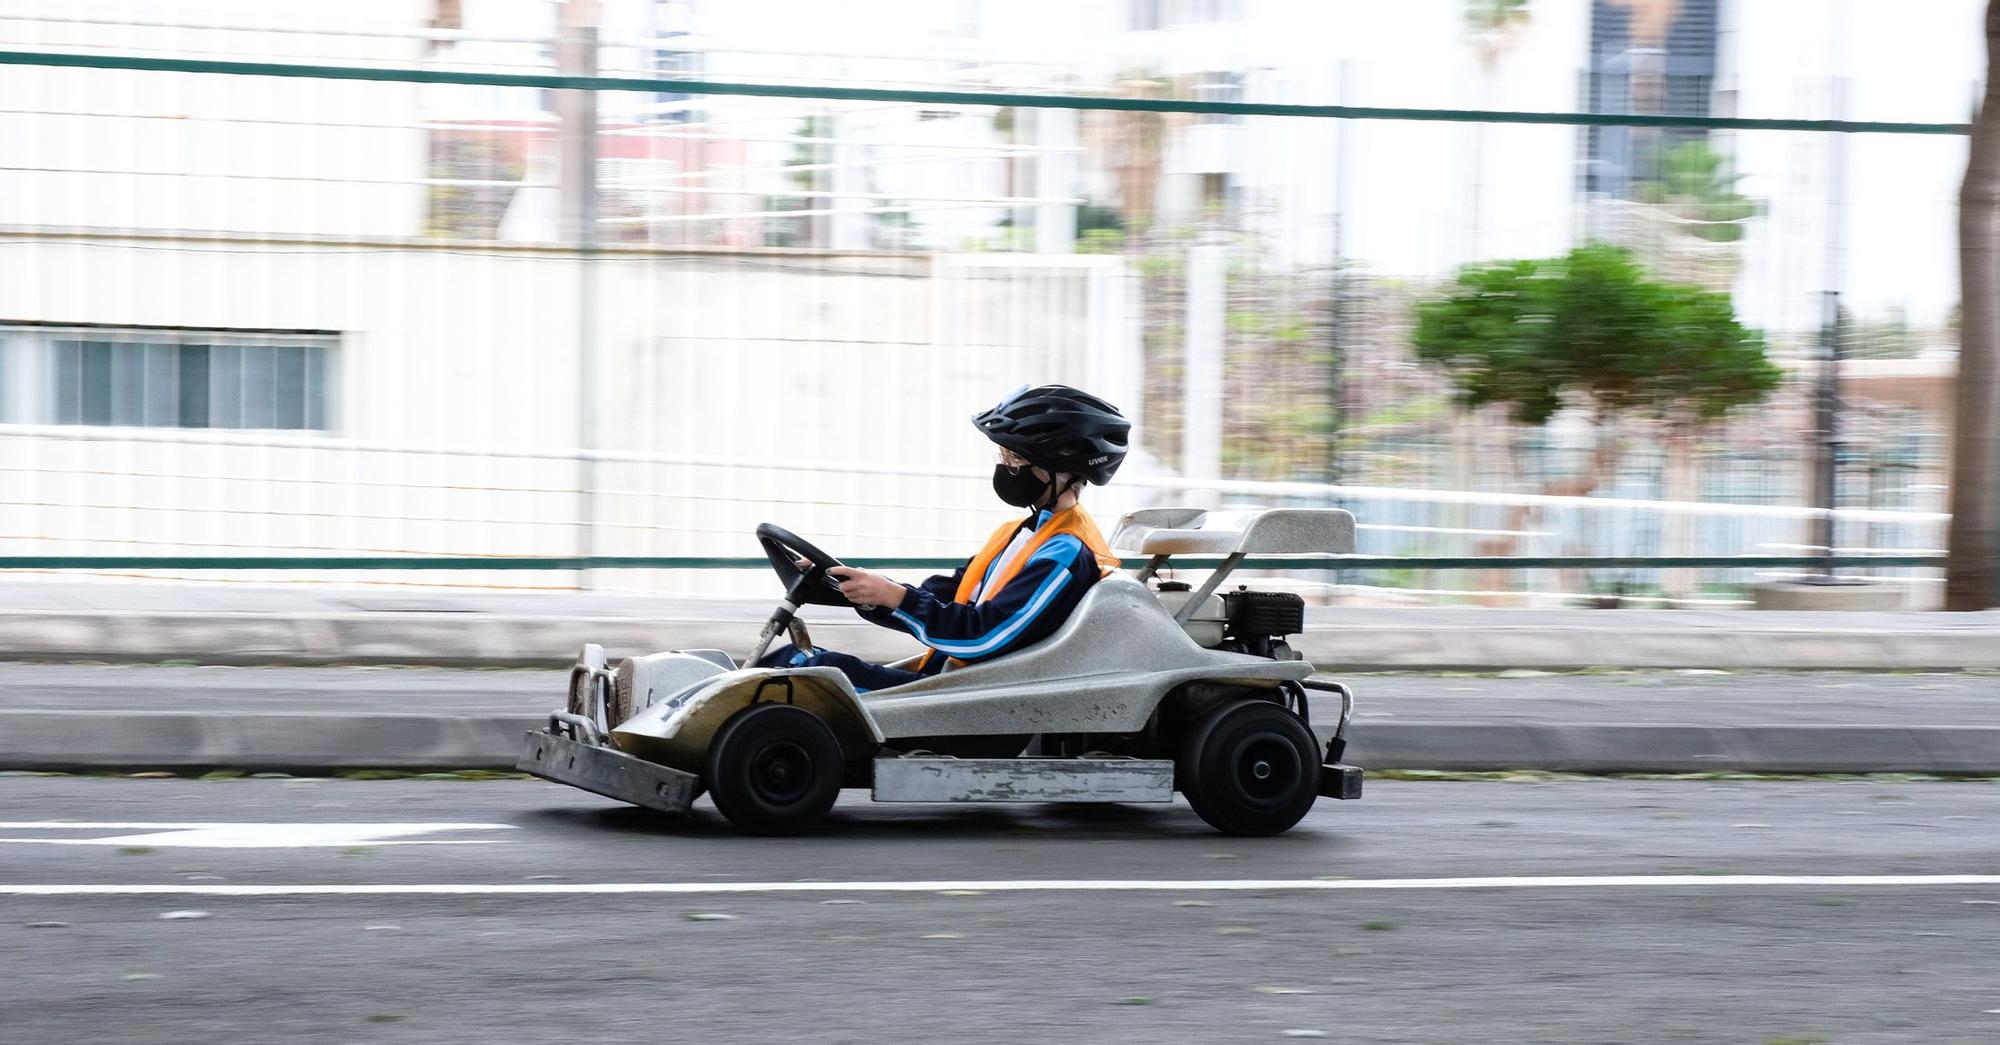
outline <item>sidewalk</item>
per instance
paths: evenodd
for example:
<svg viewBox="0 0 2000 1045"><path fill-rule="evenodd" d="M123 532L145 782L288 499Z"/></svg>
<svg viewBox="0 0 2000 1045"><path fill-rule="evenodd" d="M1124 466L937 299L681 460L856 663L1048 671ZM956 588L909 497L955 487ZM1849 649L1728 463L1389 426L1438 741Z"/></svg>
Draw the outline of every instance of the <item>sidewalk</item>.
<svg viewBox="0 0 2000 1045"><path fill-rule="evenodd" d="M741 654L749 649L772 602L576 593L510 593L0 579L0 660L326 665L395 664L473 667L553 667L568 664L583 642L602 642L614 656L667 648L720 648ZM2000 667L2000 610L1968 614L1917 612L1824 613L1727 610L1542 610L1455 608L1310 608L1307 631L1292 644L1321 668L1347 670L1446 670L1567 669L1591 667L1918 670ZM804 613L818 644L879 660L911 652L911 640L842 611L814 607Z"/></svg>
<svg viewBox="0 0 2000 1045"><path fill-rule="evenodd" d="M1349 760L1372 770L1542 770L1579 772L2000 773L2000 678L1989 674L1703 673L1649 671L1636 673L1467 677L1428 675L1341 675L1358 693ZM334 771L365 769L510 769L524 730L539 728L564 687L561 670L471 671L424 669L175 667L130 665L0 664L0 769ZM1336 720L1336 705L1316 699L1313 718L1323 738Z"/></svg>

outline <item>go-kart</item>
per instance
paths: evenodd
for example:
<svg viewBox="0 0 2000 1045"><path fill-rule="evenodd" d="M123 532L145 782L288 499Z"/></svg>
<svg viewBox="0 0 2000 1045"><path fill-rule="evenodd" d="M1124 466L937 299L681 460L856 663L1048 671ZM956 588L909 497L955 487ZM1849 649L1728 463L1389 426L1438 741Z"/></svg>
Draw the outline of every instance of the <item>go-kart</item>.
<svg viewBox="0 0 2000 1045"><path fill-rule="evenodd" d="M1151 557L1135 576L1116 571L1095 583L1056 633L1024 650L862 694L834 667L755 667L782 632L801 650L815 648L799 610L803 605L849 606L828 572L841 562L787 530L765 523L755 533L786 591L742 664L720 650L682 650L609 661L600 645L587 645L570 672L567 705L526 738L517 767L537 776L662 812L684 814L704 790L733 826L752 834L792 834L822 820L844 787L870 787L874 802L1032 802L1169 803L1177 789L1205 822L1230 835L1272 835L1293 827L1319 798L1359 799L1364 772L1341 761L1354 700L1347 686L1321 680L1284 639L1303 630L1303 600L1294 593L1216 590L1245 556L1352 552L1355 522L1346 511L1284 509L1232 515L1185 508L1154 508L1125 515L1110 540L1114 549ZM1199 589L1157 577L1177 553L1223 557ZM1337 695L1340 717L1324 749L1310 728L1308 693Z"/></svg>

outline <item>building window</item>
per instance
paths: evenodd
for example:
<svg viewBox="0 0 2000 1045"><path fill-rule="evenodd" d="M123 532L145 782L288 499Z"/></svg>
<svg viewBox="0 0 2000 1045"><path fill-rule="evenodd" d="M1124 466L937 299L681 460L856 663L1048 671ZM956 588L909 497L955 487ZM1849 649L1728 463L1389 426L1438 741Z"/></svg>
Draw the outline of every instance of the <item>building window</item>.
<svg viewBox="0 0 2000 1045"><path fill-rule="evenodd" d="M704 69L704 53L694 48L683 49L678 45L690 42L694 36L695 17L694 4L688 0L655 0L650 9L649 24L654 47L650 48L645 59L652 75L658 79L698 78ZM651 93L644 119L657 123L680 123L697 122L701 117L696 98L684 92L663 91Z"/></svg>
<svg viewBox="0 0 2000 1045"><path fill-rule="evenodd" d="M1244 101L1244 86L1242 74L1237 72L1212 71L1201 74L1194 88L1196 101L1207 102L1240 103ZM1201 113L1198 122L1205 124L1240 124L1243 118L1240 114L1224 113Z"/></svg>
<svg viewBox="0 0 2000 1045"><path fill-rule="evenodd" d="M1672 14L1671 24L1649 28L1636 16L1633 5L1612 0L1592 0L1590 67L1585 85L1590 112L1649 115L1710 116L1720 32L1721 0L1682 0L1666 9ZM1638 184L1659 176L1654 164L1675 146L1709 137L1707 131L1676 128L1660 129L1604 126L1585 129L1585 191L1629 199Z"/></svg>
<svg viewBox="0 0 2000 1045"><path fill-rule="evenodd" d="M1131 31L1147 31L1197 25L1240 23L1243 19L1242 0L1130 0L1128 24Z"/></svg>
<svg viewBox="0 0 2000 1045"><path fill-rule="evenodd" d="M1177 20L1183 24L1230 23L1241 21L1240 3L1235 0L1182 0L1183 15Z"/></svg>
<svg viewBox="0 0 2000 1045"><path fill-rule="evenodd" d="M699 122L699 111L694 96L684 92L660 91L649 94L651 102L645 115L650 122L665 123L680 123ZM702 72L703 56L700 52L665 49L655 49L650 54L651 70L656 79L694 78ZM683 36L687 34L668 34L672 36Z"/></svg>
<svg viewBox="0 0 2000 1045"><path fill-rule="evenodd" d="M335 335L181 330L0 326L0 422L91 426L324 431L330 429Z"/></svg>

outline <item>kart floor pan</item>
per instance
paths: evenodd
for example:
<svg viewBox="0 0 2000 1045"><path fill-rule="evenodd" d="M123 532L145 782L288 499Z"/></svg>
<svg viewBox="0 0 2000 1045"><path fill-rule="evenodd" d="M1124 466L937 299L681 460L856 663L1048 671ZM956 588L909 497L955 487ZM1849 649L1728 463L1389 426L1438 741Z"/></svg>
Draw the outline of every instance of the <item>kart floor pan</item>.
<svg viewBox="0 0 2000 1045"><path fill-rule="evenodd" d="M629 756L613 749L580 743L550 732L528 731L516 768L547 780L574 786L600 795L658 811L684 815L700 792L698 776Z"/></svg>
<svg viewBox="0 0 2000 1045"><path fill-rule="evenodd" d="M1172 801L1174 766L1170 760L1040 758L972 759L910 757L881 758L874 761L873 799L879 802L1076 802L1163 803Z"/></svg>

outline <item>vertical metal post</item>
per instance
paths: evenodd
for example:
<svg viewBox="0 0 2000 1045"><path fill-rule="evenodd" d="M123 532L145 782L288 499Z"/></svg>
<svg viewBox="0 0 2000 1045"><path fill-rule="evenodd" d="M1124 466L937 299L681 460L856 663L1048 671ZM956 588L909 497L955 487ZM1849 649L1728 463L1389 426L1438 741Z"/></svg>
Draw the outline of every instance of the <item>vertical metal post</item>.
<svg viewBox="0 0 2000 1045"><path fill-rule="evenodd" d="M1046 109L1037 111L1034 122L1036 137L1034 196L1048 201L1076 194L1079 160L1074 148L1077 139L1078 113L1072 109ZM1046 254L1074 253L1079 214L1075 205L1065 202L1044 202L1035 205L1033 250Z"/></svg>
<svg viewBox="0 0 2000 1045"><path fill-rule="evenodd" d="M1120 262L1117 279L1121 289L1117 349L1119 356L1119 385L1130 407L1121 406L1132 426L1130 446L1144 446L1142 439L1150 419L1144 410L1147 385L1145 344L1146 282L1136 267Z"/></svg>
<svg viewBox="0 0 2000 1045"><path fill-rule="evenodd" d="M822 102L816 114L809 118L809 136L818 140L808 147L809 162L816 168L806 173L809 191L832 194L838 192L836 164L840 155L836 142L841 133L842 122L833 103ZM837 196L829 196L803 198L800 203L804 209L823 211L808 219L809 241L803 245L823 249L835 249L836 223Z"/></svg>
<svg viewBox="0 0 2000 1045"><path fill-rule="evenodd" d="M1225 249L1217 233L1208 233L1187 252L1186 327L1183 403L1183 473L1189 480L1214 480L1220 477L1224 374L1223 359L1226 298ZM1216 490L1190 490L1191 500L1211 507L1217 500Z"/></svg>
<svg viewBox="0 0 2000 1045"><path fill-rule="evenodd" d="M1346 267L1344 258L1348 195L1349 120L1335 120L1334 190L1331 253L1333 267L1329 291L1327 400L1328 420L1327 458L1323 470L1324 481L1330 485L1341 482L1340 437L1346 411L1344 372L1346 359L1344 317ZM1338 97L1342 105L1350 104L1352 60L1343 60L1339 66Z"/></svg>
<svg viewBox="0 0 2000 1045"><path fill-rule="evenodd" d="M1816 454L1813 504L1817 510L1809 540L1821 560L1818 579L1831 580L1834 575L1833 559L1836 534L1834 513L1838 505L1838 429L1839 369L1842 356L1838 292L1825 290L1822 332L1821 369L1815 395L1815 416Z"/></svg>
<svg viewBox="0 0 2000 1045"><path fill-rule="evenodd" d="M864 251L872 248L871 224L874 219L868 212L869 203L862 196L869 191L866 150L859 137L863 132L856 126L855 113L835 112L827 117L828 136L835 140L823 148L832 169L825 172L825 180L835 196L829 201L811 201L807 207L825 207L836 212L828 216L828 237L822 245L834 250ZM906 212L896 217L909 217Z"/></svg>
<svg viewBox="0 0 2000 1045"><path fill-rule="evenodd" d="M1013 107L1005 110L1009 120L1006 136L1007 155L1004 161L1007 174L1004 191L1008 197L1023 198L1033 194L1033 181L1036 170L1032 154L1022 155L1020 145L1036 140L1036 122L1041 109ZM1034 213L1032 204L1009 204L1007 214L1006 251L1018 250L1034 241L1025 238Z"/></svg>
<svg viewBox="0 0 2000 1045"><path fill-rule="evenodd" d="M1847 138L1839 132L1828 133L1829 171L1823 286L1822 368L1816 396L1817 475L1814 504L1819 510L1809 543L1817 546L1821 561L1819 580L1832 583L1835 575L1833 564L1837 534L1834 514L1838 506L1838 453L1839 373L1842 357L1840 290L1844 281ZM1837 76L1830 84L1831 117L1836 120L1847 119L1848 82Z"/></svg>
<svg viewBox="0 0 2000 1045"><path fill-rule="evenodd" d="M597 242L597 104L595 92L565 89L555 93L561 140L560 180L562 237L575 246L577 271L577 457L578 507L575 544L577 557L588 558L595 554L597 421L596 330L594 261ZM571 76L597 76L597 0L568 0L563 4L557 54L559 74ZM589 569L578 570L578 587L587 590L592 586Z"/></svg>

